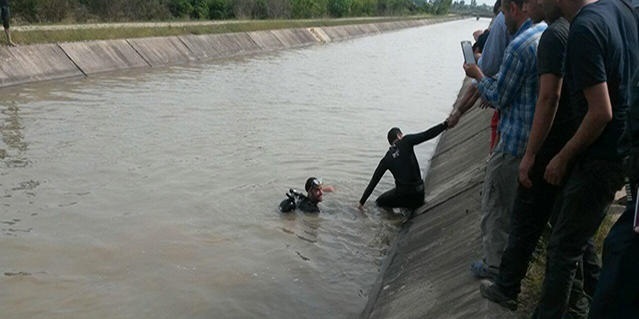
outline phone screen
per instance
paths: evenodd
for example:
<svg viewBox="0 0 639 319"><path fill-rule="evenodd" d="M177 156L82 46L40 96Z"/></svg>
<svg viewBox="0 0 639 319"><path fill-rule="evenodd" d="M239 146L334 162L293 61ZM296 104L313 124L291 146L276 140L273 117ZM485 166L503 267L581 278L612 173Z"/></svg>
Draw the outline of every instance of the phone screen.
<svg viewBox="0 0 639 319"><path fill-rule="evenodd" d="M476 64L475 58L474 55L470 41L461 41L462 51L464 56L465 62L465 63L470 64Z"/></svg>

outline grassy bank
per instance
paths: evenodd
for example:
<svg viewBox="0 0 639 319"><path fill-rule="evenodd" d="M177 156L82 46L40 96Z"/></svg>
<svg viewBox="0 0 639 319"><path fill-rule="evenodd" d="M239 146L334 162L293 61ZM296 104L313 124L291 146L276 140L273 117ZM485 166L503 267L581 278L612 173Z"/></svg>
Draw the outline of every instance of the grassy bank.
<svg viewBox="0 0 639 319"><path fill-rule="evenodd" d="M36 44L41 43L70 42L93 40L103 40L163 36L172 36L194 34L210 34L240 32L293 28L317 27L371 23L412 20L421 19L430 19L443 16L422 15L424 16L396 17L387 17L360 19L325 19L303 20L260 20L232 21L209 25L181 25L174 23L169 26L160 23L156 26L126 26L90 28L83 28L79 25L72 28L51 30L43 27L26 30L14 30L12 34L14 41L20 45Z"/></svg>

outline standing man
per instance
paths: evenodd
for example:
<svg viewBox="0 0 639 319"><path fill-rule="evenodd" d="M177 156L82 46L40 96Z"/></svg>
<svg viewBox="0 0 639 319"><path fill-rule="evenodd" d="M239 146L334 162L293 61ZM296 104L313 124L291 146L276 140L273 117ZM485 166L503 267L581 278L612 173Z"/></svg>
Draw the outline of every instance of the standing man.
<svg viewBox="0 0 639 319"><path fill-rule="evenodd" d="M10 17L10 11L9 7L8 0L0 0L0 17L2 20L3 25L7 40L7 44L10 46L15 46L16 44L12 41L10 31L10 27L9 23Z"/></svg>
<svg viewBox="0 0 639 319"><path fill-rule="evenodd" d="M539 92L531 131L525 152L519 167L519 184L512 214L512 225L507 246L502 257L498 275L494 284L482 283L480 290L484 297L513 310L517 308L517 299L521 286L521 281L525 276L532 254L553 210L554 203L559 191L559 187L546 182L543 178L545 168L548 163L575 133L577 120L570 106L567 89L563 82L563 72L569 25L568 21L561 16L561 12L553 0L536 0L538 9L543 7L543 16L536 15L542 10L533 10L531 17L536 22L545 17L545 21L551 24L541 36L537 52L537 58L539 78Z"/></svg>
<svg viewBox="0 0 639 319"><path fill-rule="evenodd" d="M603 263L599 283L591 306L590 318L639 318L639 275L637 271L639 267L639 229L635 228L634 221L637 205L637 191L639 183L639 70L635 69L634 74L629 86L629 96L630 102L625 131L626 143L622 146L627 148L630 154L626 164L628 183L631 200L629 200L625 211L612 228L606 238L603 250ZM639 1L634 0L633 5L639 20ZM639 46L635 41L635 49Z"/></svg>
<svg viewBox="0 0 639 319"><path fill-rule="evenodd" d="M568 301L578 265L588 241L597 230L616 191L623 185L622 156L617 150L624 127L627 110L630 75L639 68L637 21L626 0L562 0L557 2L564 16L571 22L566 53L566 83L569 87L571 102L582 119L575 134L549 163L543 177L552 185L560 185L569 172L557 203L557 217L548 243L546 272L540 300L534 315L535 318L561 318L566 315Z"/></svg>
<svg viewBox="0 0 639 319"><path fill-rule="evenodd" d="M495 78L486 77L476 65L463 64L466 74L478 81L478 89L482 97L500 111L499 128L500 139L488 162L483 187L481 209L482 216L481 227L483 250L482 260L471 263L471 272L478 278L494 278L497 274L503 251L506 247L510 225L510 215L516 192L519 163L525 149L532 122L537 96L538 81L536 59L537 46L542 33L548 27L544 22L534 25L529 17L528 10L524 10L524 0L506 0L501 3L507 29L513 35L513 39L507 47L498 73Z"/></svg>
<svg viewBox="0 0 639 319"><path fill-rule="evenodd" d="M483 49L481 56L478 61L479 67L485 76L492 77L496 75L502 62L505 49L511 40L512 35L508 31L505 22L504 14L500 11L501 4L501 0L498 0L495 4L497 10L496 15L491 24L490 31ZM476 83L474 83L468 87L459 103L455 105L448 119L449 128L453 128L458 122L462 115L470 109L476 102L480 95L477 90ZM494 138L491 132L491 153L492 151ZM497 120L491 120L491 128L493 124Z"/></svg>

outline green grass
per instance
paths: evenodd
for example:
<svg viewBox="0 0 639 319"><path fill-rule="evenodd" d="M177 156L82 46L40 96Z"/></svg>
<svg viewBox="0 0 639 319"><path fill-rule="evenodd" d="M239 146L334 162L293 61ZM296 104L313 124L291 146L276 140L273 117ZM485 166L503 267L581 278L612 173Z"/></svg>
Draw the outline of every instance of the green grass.
<svg viewBox="0 0 639 319"><path fill-rule="evenodd" d="M23 45L43 43L70 42L93 40L103 40L163 36L172 36L194 34L211 34L241 32L290 28L297 28L331 26L355 24L397 21L433 18L434 16L423 15L425 16L397 17L383 17L367 19L328 19L306 20L252 20L212 25L170 26L146 27L112 27L62 30L34 30L24 31L13 30L12 35L14 42Z"/></svg>

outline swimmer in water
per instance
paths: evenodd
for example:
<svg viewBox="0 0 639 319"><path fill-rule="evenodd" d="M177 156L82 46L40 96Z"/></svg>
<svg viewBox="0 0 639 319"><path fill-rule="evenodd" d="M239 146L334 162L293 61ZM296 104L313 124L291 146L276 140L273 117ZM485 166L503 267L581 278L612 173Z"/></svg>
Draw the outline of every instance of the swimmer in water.
<svg viewBox="0 0 639 319"><path fill-rule="evenodd" d="M320 211L318 205L323 199L323 192L332 192L336 189L332 186L325 186L319 178L311 177L306 180L305 189L308 195L304 195L296 190L292 189L286 194L288 198L281 202L279 206L281 212L289 212L297 208L304 212L311 213L319 213Z"/></svg>

